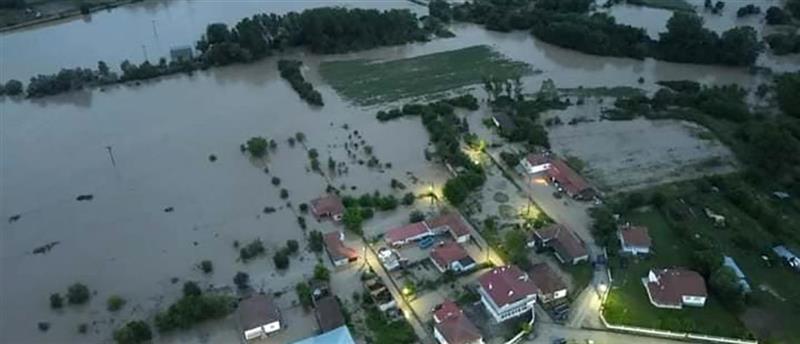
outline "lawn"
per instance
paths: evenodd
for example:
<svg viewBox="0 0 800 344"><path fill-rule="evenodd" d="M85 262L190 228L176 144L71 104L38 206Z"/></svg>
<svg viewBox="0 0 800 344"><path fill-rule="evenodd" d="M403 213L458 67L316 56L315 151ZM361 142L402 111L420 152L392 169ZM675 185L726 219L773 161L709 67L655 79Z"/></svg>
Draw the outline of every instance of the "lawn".
<svg viewBox="0 0 800 344"><path fill-rule="evenodd" d="M678 331L689 331L722 336L741 337L746 336L746 330L739 320L719 304L718 300L710 295L704 308L685 308L681 310L660 309L651 305L641 280L654 267L686 266L689 253L676 237L660 214L654 210L641 213L634 213L627 217L631 222L648 226L654 243L655 255L645 260L630 259L622 268L618 260L612 261L612 274L614 282L604 309L604 314L610 323Z"/></svg>
<svg viewBox="0 0 800 344"><path fill-rule="evenodd" d="M643 261L628 261L627 267L619 269L619 261L611 262L615 281L604 312L610 322L671 329L694 328L697 332L739 337L748 332L753 333L760 339L791 343L793 339L800 338L800 327L792 325L800 322L800 275L776 262L769 266L760 258L775 243L797 244L796 232L784 233L766 230L760 223L725 197L725 188L721 187L719 191L708 190L708 181L699 180L666 185L643 192L647 195L657 190L666 196L667 202L663 209L650 208L624 212L625 220L648 226L654 242L655 256ZM712 294L704 308L677 311L656 309L650 305L640 280L650 267L689 266L690 248L669 223L664 209L670 209L668 214L683 213L686 217L682 223L689 231L712 239L715 249L733 258L746 275L753 291L748 298L746 309L737 316L721 306ZM764 190L742 181L742 175L732 175L724 178L739 182L749 201L761 204L771 211L775 211L787 227L795 229L800 218L797 205L789 202L781 203ZM706 207L726 217L726 227L715 227L703 212Z"/></svg>
<svg viewBox="0 0 800 344"><path fill-rule="evenodd" d="M658 8L676 11L687 11L694 12L694 7L690 4L683 0L628 0L628 3L633 4L654 8Z"/></svg>
<svg viewBox="0 0 800 344"><path fill-rule="evenodd" d="M505 79L532 73L530 66L522 62L513 61L484 45L409 58L386 61L356 60L324 62L320 67L320 72L324 79L343 97L360 105L370 105L439 93L481 83L484 77L494 77Z"/></svg>

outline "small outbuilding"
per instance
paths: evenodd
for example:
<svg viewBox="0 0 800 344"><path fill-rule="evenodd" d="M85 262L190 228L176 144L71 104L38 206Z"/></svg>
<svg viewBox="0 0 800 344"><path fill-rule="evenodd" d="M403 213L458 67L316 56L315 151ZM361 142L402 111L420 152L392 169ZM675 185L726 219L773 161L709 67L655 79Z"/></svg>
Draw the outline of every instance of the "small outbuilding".
<svg viewBox="0 0 800 344"><path fill-rule="evenodd" d="M456 242L449 241L441 245L434 247L430 252L430 256L432 261L439 271L443 273L447 271L462 272L470 270L475 268L476 264L473 258L471 258L466 250Z"/></svg>
<svg viewBox="0 0 800 344"><path fill-rule="evenodd" d="M341 231L337 231L328 233L323 236L323 241L324 241L326 250L334 266L342 266L355 261L358 259L358 254L355 249L349 247L344 244L344 233Z"/></svg>
<svg viewBox="0 0 800 344"><path fill-rule="evenodd" d="M648 228L644 226L633 226L629 224L618 227L617 235L620 242L622 252L634 255L641 255L650 253L652 242Z"/></svg>
<svg viewBox="0 0 800 344"><path fill-rule="evenodd" d="M317 220L320 220L324 218L329 218L335 221L341 221L345 208L339 196L332 194L330 194L310 201L311 211Z"/></svg>

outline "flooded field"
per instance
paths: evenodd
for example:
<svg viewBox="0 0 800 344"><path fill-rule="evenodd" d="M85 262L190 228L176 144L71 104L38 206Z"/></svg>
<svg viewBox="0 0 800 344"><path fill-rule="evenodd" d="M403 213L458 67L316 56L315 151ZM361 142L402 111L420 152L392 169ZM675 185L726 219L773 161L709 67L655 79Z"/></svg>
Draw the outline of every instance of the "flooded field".
<svg viewBox="0 0 800 344"><path fill-rule="evenodd" d="M497 34L473 25L454 25L455 38L348 54L320 57L298 52L287 53L309 67L303 71L327 101L324 109L310 108L277 74L275 57L249 65L221 68L188 76L176 76L142 84L71 93L35 101L0 99L2 129L0 179L1 250L0 343L109 342L111 330L126 320L149 317L179 297L181 285L186 280L198 280L203 287L230 287L236 271L249 272L252 286L271 292L291 289L300 278L311 273L317 257L306 252L293 257L288 272L277 272L270 256L290 239L305 245L304 233L297 222L296 206L322 194L329 183L358 194L377 190L389 194L391 178L399 179L411 188L443 184L448 172L423 158L428 136L418 119L406 118L380 125L373 116L380 104L365 109L346 102L318 75L322 61L406 58L483 44L512 59L526 63L543 73L523 78L526 90L536 90L543 79L552 78L559 87L598 86L636 86L652 92L658 80L690 79L710 83L737 83L754 88L761 80L742 69L589 56L539 42L525 32ZM212 2L158 1L139 4L56 25L34 28L0 35L3 80L53 72L62 67L93 66L99 59L113 66L128 58L132 61L166 55L172 45L192 44L209 21L231 22L260 11L282 12L318 6L330 2L237 2L234 7ZM238 337L232 316L224 321L202 326L200 331L165 337L166 342L226 342ZM89 305L52 311L47 300L51 293L62 292L74 282L83 282L94 292ZM264 160L253 160L239 152L239 145L252 136L263 136L279 144ZM369 168L350 155L344 145L356 139L374 147L375 156L392 168ZM321 175L310 170L307 150L314 148L325 162L328 157L347 164L347 173ZM267 254L246 264L238 261L234 241L245 243L257 238L264 242ZM568 147L569 130L595 131L590 124L554 129L550 134L556 147ZM105 299L115 293L129 300L118 315L105 310ZM425 10L406 1L357 2L380 8L401 7ZM205 258L214 262L214 274L204 276L195 265ZM298 132L304 132L307 142L291 147L286 141ZM289 295L278 303L292 315L296 310ZM331 223L318 224L309 218L309 229L334 230ZM688 150L698 143L687 133L680 149ZM46 254L32 254L33 249L58 241ZM408 218L400 212L387 216L386 223ZM602 166L590 151L585 158L590 166ZM510 185L491 184L493 191L514 190ZM89 334L78 334L79 323L89 323ZM382 228L380 214L366 227ZM37 330L38 322L51 323L47 333ZM91 201L75 201L78 195L92 195ZM668 124L663 131L684 133ZM271 177L281 178L280 186L271 185ZM288 199L280 198L280 188L288 190ZM264 207L275 207L275 213L264 214ZM295 324L309 320L302 313ZM16 223L4 220L19 214ZM303 336L302 330L288 335ZM481 112L470 115L480 120Z"/></svg>
<svg viewBox="0 0 800 344"><path fill-rule="evenodd" d="M586 165L584 173L604 191L622 192L675 181L696 178L700 176L735 171L737 164L731 151L715 139L713 134L703 127L686 121L637 119L629 121L604 121L599 119L601 104L596 100L590 100L584 105L571 107L563 111L553 111L548 116L558 116L565 124L548 128L553 151L563 156L575 157Z"/></svg>

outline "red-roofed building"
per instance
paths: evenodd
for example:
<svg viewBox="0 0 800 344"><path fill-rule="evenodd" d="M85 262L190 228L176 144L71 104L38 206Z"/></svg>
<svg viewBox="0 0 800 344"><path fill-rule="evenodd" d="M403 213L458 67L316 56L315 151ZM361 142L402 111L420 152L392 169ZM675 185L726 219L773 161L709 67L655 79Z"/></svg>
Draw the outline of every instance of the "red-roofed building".
<svg viewBox="0 0 800 344"><path fill-rule="evenodd" d="M588 252L583 241L571 230L564 225L560 224L554 224L535 231L533 235L533 240L529 241L528 246L545 248L548 247L552 248L557 259L563 263L574 264L588 260Z"/></svg>
<svg viewBox="0 0 800 344"><path fill-rule="evenodd" d="M556 183L558 187L568 194L571 198L586 200L593 198L596 195L594 190L587 181L570 167L561 159L555 159L551 162L551 166L548 170L548 173L552 181Z"/></svg>
<svg viewBox="0 0 800 344"><path fill-rule="evenodd" d="M341 220L344 212L345 208L340 198L335 195L331 194L313 200L310 202L311 206L311 211L317 220L324 218L330 218L337 222Z"/></svg>
<svg viewBox="0 0 800 344"><path fill-rule="evenodd" d="M497 322L501 322L521 315L530 310L533 317L534 316L532 311L535 304L538 292L538 288L525 272L513 265L508 265L495 268L479 277L479 293L484 306Z"/></svg>
<svg viewBox="0 0 800 344"><path fill-rule="evenodd" d="M420 239L433 235L433 233L428 226L426 222L422 221L389 230L385 235L385 241L392 246L401 246Z"/></svg>
<svg viewBox="0 0 800 344"><path fill-rule="evenodd" d="M344 239L344 234L340 231L333 232L323 235L323 241L324 241L326 250L332 262L336 266L341 266L357 260L358 254L355 249L346 246L343 241Z"/></svg>
<svg viewBox="0 0 800 344"><path fill-rule="evenodd" d="M550 156L546 153L531 153L519 162L522 167L527 174L535 174L543 172L549 170L551 167L551 161Z"/></svg>
<svg viewBox="0 0 800 344"><path fill-rule="evenodd" d="M431 259L439 271L443 273L448 270L456 272L461 272L470 270L475 267L476 263L469 255L467 251L462 246L455 242L449 241L441 245L434 247L430 252Z"/></svg>
<svg viewBox="0 0 800 344"><path fill-rule="evenodd" d="M440 344L483 344L484 342L481 334L471 321L464 315L462 310L451 300L445 300L442 304L435 307L433 311L434 325L434 336Z"/></svg>
<svg viewBox="0 0 800 344"><path fill-rule="evenodd" d="M707 292L704 278L697 272L681 268L673 269L654 269L650 270L647 277L642 279L644 285L646 289L651 303L656 307L663 308L681 309L684 305L698 307L703 307L707 297Z"/></svg>
<svg viewBox="0 0 800 344"><path fill-rule="evenodd" d="M567 297L566 296L568 291L566 283L561 278L547 263L540 263L533 266L530 271L529 274L534 283L539 289L539 294L538 296L541 303L546 303Z"/></svg>
<svg viewBox="0 0 800 344"><path fill-rule="evenodd" d="M649 254L652 243L652 240L649 234L648 228L643 226L637 226L625 225L618 228L617 236L620 241L622 252L634 255Z"/></svg>
<svg viewBox="0 0 800 344"><path fill-rule="evenodd" d="M450 213L444 213L437 217L426 221L430 229L435 232L449 232L458 243L465 243L470 239L471 231L469 226L459 214L455 212Z"/></svg>

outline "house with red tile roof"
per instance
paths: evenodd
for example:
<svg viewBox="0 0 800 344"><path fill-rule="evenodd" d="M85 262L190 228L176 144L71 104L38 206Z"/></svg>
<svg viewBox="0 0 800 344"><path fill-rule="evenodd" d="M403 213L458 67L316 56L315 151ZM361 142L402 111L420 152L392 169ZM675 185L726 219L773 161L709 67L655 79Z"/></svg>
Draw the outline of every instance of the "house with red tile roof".
<svg viewBox="0 0 800 344"><path fill-rule="evenodd" d="M449 241L433 248L430 252L430 258L439 271L443 273L449 270L455 272L461 272L470 270L476 267L476 263L474 260L462 246L455 242Z"/></svg>
<svg viewBox="0 0 800 344"><path fill-rule="evenodd" d="M534 283L539 289L538 299L542 303L548 303L552 301L558 300L566 297L568 292L566 283L561 278L547 263L540 263L535 265L530 269L529 274Z"/></svg>
<svg viewBox="0 0 800 344"><path fill-rule="evenodd" d="M621 250L622 252L634 255L649 254L652 243L652 240L649 234L648 228L644 226L633 226L629 224L618 227L617 235L621 245Z"/></svg>
<svg viewBox="0 0 800 344"><path fill-rule="evenodd" d="M517 317L529 311L534 316L532 311L535 304L538 292L538 288L528 274L524 272L516 266L512 265L508 265L495 268L479 277L479 293L484 306L497 322L502 322L509 319Z"/></svg>
<svg viewBox="0 0 800 344"><path fill-rule="evenodd" d="M345 208L341 200L337 195L330 194L325 196L315 199L310 202L310 206L312 214L318 220L325 218L330 218L337 222L341 221Z"/></svg>
<svg viewBox="0 0 800 344"><path fill-rule="evenodd" d="M592 199L595 195L595 191L590 185L586 179L581 176L570 167L562 159L554 159L551 163L551 167L547 170L551 180L562 190L569 196L575 199L586 200Z"/></svg>
<svg viewBox="0 0 800 344"><path fill-rule="evenodd" d="M680 309L684 306L703 307L707 297L707 291L704 278L698 273L691 270L680 268L673 268L671 269L651 269L646 277L642 279L645 288L651 303L656 307L663 308Z"/></svg>
<svg viewBox="0 0 800 344"><path fill-rule="evenodd" d="M384 238L387 244L397 247L402 246L411 242L419 240L433 235L433 233L426 222L422 221L395 228L390 230L385 234Z"/></svg>
<svg viewBox="0 0 800 344"><path fill-rule="evenodd" d="M434 329L434 336L440 344L484 344L482 335L472 322L466 316L456 303L450 300L445 300L444 302L433 309Z"/></svg>
<svg viewBox="0 0 800 344"><path fill-rule="evenodd" d="M340 231L326 233L323 238L326 250L334 266L341 266L357 260L358 254L355 249L349 247L344 244L344 233Z"/></svg>
<svg viewBox="0 0 800 344"><path fill-rule="evenodd" d="M549 170L551 167L551 159L548 153L530 153L524 158L519 162L525 172L530 175L540 173Z"/></svg>
<svg viewBox="0 0 800 344"><path fill-rule="evenodd" d="M458 243L465 243L470 239L471 231L469 226L458 212L442 213L438 217L425 221L430 229L435 232L449 232Z"/></svg>
<svg viewBox="0 0 800 344"><path fill-rule="evenodd" d="M576 264L582 261L587 261L589 257L585 244L573 231L562 224L553 224L546 227L534 231L532 239L528 244L529 247L552 248L556 257L561 263L570 264Z"/></svg>

